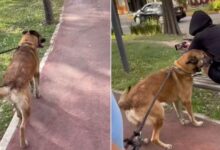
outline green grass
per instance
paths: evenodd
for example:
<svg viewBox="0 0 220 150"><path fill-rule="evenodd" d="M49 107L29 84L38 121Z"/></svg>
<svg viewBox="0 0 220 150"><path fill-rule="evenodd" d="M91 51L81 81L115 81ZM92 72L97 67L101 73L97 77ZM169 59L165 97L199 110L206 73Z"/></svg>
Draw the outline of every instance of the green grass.
<svg viewBox="0 0 220 150"><path fill-rule="evenodd" d="M130 67L131 70L129 74L125 73L123 70L120 59L119 54L115 40L113 40L112 45L112 86L113 90L123 90L129 86L137 83L141 79L154 72L172 65L175 59L179 57L179 53L175 51L175 49L162 44L158 43L158 41L169 41L181 39L181 37L175 37L177 38L170 37L166 38L166 36L157 35L153 37L140 37L142 36L136 37L128 37L124 38L125 47ZM193 88L193 107L195 112L199 112L216 119L220 119L220 100L219 102L220 96L215 92L201 89ZM145 40L145 42L142 41Z"/></svg>
<svg viewBox="0 0 220 150"><path fill-rule="evenodd" d="M27 1L21 0L1 0L0 3L0 51L15 47L17 46L19 41L21 37L21 31L26 30L33 29L38 31L45 37L47 41L44 48L38 51L41 58L48 47L50 39L55 29L55 27L59 20L59 16L63 2L63 0L52 0L53 12L54 10L55 23L51 25L45 25L44 10L42 0L31 0ZM13 115L12 106L7 102L0 101L0 138L1 138L10 121ZM11 59L13 51L9 53L0 55L0 83L2 83L2 77Z"/></svg>
<svg viewBox="0 0 220 150"><path fill-rule="evenodd" d="M142 40L147 41L145 40L150 41L171 41L175 40L179 41L183 38L180 36L172 35L156 34L151 36L141 35L137 35L133 34L131 35L125 35L124 34L123 39L128 42L131 41L144 41ZM112 38L112 40L115 40L115 37L113 33Z"/></svg>

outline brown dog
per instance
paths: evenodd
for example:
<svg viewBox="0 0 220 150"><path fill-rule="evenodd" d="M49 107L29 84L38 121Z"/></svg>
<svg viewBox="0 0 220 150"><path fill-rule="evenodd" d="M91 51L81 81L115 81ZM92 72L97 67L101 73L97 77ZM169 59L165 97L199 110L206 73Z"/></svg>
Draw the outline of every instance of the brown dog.
<svg viewBox="0 0 220 150"><path fill-rule="evenodd" d="M162 70L146 78L138 83L132 88L124 92L120 98L119 103L120 108L125 110L126 117L132 124L139 125L142 121L150 104L151 104L154 97L158 91L163 81L166 77L169 71L171 71L171 73L163 88L158 97L152 109L148 118L147 122L150 122L153 126L153 131L151 139L152 142L161 146L167 149L172 149L172 145L163 143L160 139L160 130L163 124L164 116L164 109L160 103L160 102L173 103L177 104L178 101L181 101L185 108L188 113L189 118L193 125L200 126L204 123L201 121L197 121L193 114L191 103L192 90L192 86L193 82L192 75L193 74L201 69L205 63L206 59L206 54L202 51L196 50L192 50L182 55L178 60L176 60L173 67L169 69ZM183 124L188 121L183 119L181 113L180 109L177 109L180 120ZM178 105L175 106L178 108Z"/></svg>
<svg viewBox="0 0 220 150"><path fill-rule="evenodd" d="M13 56L12 62L10 64L7 69L3 79L3 84L0 88L0 97L7 97L13 104L17 112L17 116L18 116L20 120L19 125L20 123L20 136L20 144L21 148L25 148L28 144L27 140L25 138L25 130L28 118L29 118L30 114L30 105L31 97L30 88L30 84L33 78L34 92L35 96L39 98L39 92L38 88L39 82L39 60L38 55L37 48L42 47L42 43L45 42L45 39L41 37L41 35L37 32L33 30L29 30L31 31L24 31L18 47Z"/></svg>

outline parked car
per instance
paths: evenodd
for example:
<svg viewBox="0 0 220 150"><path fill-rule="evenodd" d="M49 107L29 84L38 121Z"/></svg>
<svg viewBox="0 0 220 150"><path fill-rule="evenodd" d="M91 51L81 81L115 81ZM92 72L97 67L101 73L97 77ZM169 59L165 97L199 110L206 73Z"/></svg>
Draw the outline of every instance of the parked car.
<svg viewBox="0 0 220 150"><path fill-rule="evenodd" d="M158 17L158 18L163 15L162 12L162 3L157 2L155 3L149 3L145 5L135 13L134 14L134 20L136 23L140 23L146 20L147 18L152 17ZM176 6L175 8L174 6L175 15L176 13L176 18L179 23L180 19L184 18L186 15L186 13L183 7L181 6Z"/></svg>

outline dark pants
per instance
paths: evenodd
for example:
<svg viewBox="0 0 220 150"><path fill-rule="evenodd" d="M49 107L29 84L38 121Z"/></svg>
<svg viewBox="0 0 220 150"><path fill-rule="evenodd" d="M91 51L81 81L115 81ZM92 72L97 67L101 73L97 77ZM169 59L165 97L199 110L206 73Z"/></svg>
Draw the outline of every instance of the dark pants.
<svg viewBox="0 0 220 150"><path fill-rule="evenodd" d="M220 62L218 62L214 61L210 66L208 73L208 75L214 82L219 83L220 83Z"/></svg>

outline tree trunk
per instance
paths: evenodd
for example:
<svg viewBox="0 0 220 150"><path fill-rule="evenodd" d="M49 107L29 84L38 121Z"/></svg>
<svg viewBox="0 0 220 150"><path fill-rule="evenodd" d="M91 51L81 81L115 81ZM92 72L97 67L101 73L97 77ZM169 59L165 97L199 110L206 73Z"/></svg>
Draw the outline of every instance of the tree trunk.
<svg viewBox="0 0 220 150"><path fill-rule="evenodd" d="M181 33L180 29L178 25L176 17L173 6L172 0L162 0L163 15L164 29L164 34L171 34L180 35Z"/></svg>
<svg viewBox="0 0 220 150"><path fill-rule="evenodd" d="M51 1L49 0L43 0L44 7L45 13L46 24L52 24L53 22L53 12L51 4Z"/></svg>

